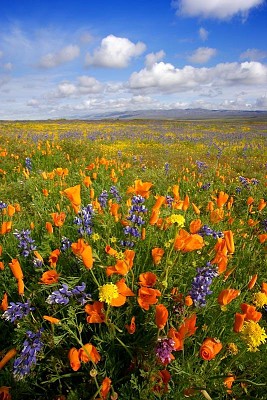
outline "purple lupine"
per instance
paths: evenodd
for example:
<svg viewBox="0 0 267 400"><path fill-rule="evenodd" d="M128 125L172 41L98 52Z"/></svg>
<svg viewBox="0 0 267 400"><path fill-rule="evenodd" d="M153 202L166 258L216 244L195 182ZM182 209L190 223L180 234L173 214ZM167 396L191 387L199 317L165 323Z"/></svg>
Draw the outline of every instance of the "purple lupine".
<svg viewBox="0 0 267 400"><path fill-rule="evenodd" d="M75 296L75 297L80 304L81 302L81 305L85 305L90 299L91 301L91 294L87 293L85 293L86 285L83 281L81 284L74 287L71 291L72 295Z"/></svg>
<svg viewBox="0 0 267 400"><path fill-rule="evenodd" d="M60 250L63 252L67 251L71 246L72 242L67 237L63 236L62 235L61 242Z"/></svg>
<svg viewBox="0 0 267 400"><path fill-rule="evenodd" d="M0 201L0 210L2 210L6 208L7 208L7 204L2 201Z"/></svg>
<svg viewBox="0 0 267 400"><path fill-rule="evenodd" d="M171 359L171 354L174 349L174 347L175 343L173 339L169 338L159 338L155 349L156 356L158 357L163 364L167 364L170 363Z"/></svg>
<svg viewBox="0 0 267 400"><path fill-rule="evenodd" d="M69 303L69 298L72 297L72 293L69 289L67 284L62 284L62 286L59 290L55 291L53 291L51 295L50 294L46 300L46 302L49 304L58 304L65 305Z"/></svg>
<svg viewBox="0 0 267 400"><path fill-rule="evenodd" d="M107 206L108 196L108 192L105 190L104 189L98 197L98 201L103 209L104 208Z"/></svg>
<svg viewBox="0 0 267 400"><path fill-rule="evenodd" d="M93 207L90 203L88 205L82 208L78 213L74 220L74 224L78 225L79 226L78 233L82 236L86 235L84 234L91 235L92 233L92 229L93 221L92 221L94 213Z"/></svg>
<svg viewBox="0 0 267 400"><path fill-rule="evenodd" d="M166 202L168 206L168 207L172 207L173 201L174 203L174 198L168 195L166 197Z"/></svg>
<svg viewBox="0 0 267 400"><path fill-rule="evenodd" d="M203 237L206 236L214 236L212 237L216 239L218 238L222 238L224 236L222 231L216 231L211 228L207 225L203 225L197 233L201 236Z"/></svg>
<svg viewBox="0 0 267 400"><path fill-rule="evenodd" d="M20 356L15 359L13 369L14 378L17 380L20 380L30 373L32 366L36 364L37 360L37 356L43 346L41 339L42 333L44 329L42 328L35 333L31 331L26 332L27 339L23 343L23 348L20 354Z"/></svg>
<svg viewBox="0 0 267 400"><path fill-rule="evenodd" d="M25 168L29 171L33 170L31 169L33 168L31 159L28 157L26 157L25 162Z"/></svg>
<svg viewBox="0 0 267 400"><path fill-rule="evenodd" d="M266 219L262 221L261 220L261 225L264 231L267 232L267 219Z"/></svg>
<svg viewBox="0 0 267 400"><path fill-rule="evenodd" d="M213 268L212 268L210 262L209 264L208 262L206 267L198 268L196 277L194 277L192 285L192 287L189 293L193 301L195 306L200 306L202 307L206 305L206 296L212 294L210 287L212 283L214 277L218 276L218 272Z"/></svg>
<svg viewBox="0 0 267 400"><path fill-rule="evenodd" d="M2 318L3 319L12 323L19 319L21 319L26 316L32 311L36 308L30 306L30 301L26 301L25 303L19 302L13 303L15 302L10 302L10 304L5 312L3 313Z"/></svg>
<svg viewBox="0 0 267 400"><path fill-rule="evenodd" d="M139 229L145 222L143 218L143 215L147 212L147 208L144 205L145 200L142 196L138 195L133 197L131 201L131 206L129 210L129 214L127 218L127 220L131 222L131 225L124 227L123 231L125 235L129 235L137 238L141 236Z"/></svg>
<svg viewBox="0 0 267 400"><path fill-rule="evenodd" d="M120 243L121 246L124 247L130 247L130 248L134 247L135 243L133 241L121 240Z"/></svg>
<svg viewBox="0 0 267 400"><path fill-rule="evenodd" d="M207 182L209 183L202 184L201 189L204 190L209 190L211 186L211 183Z"/></svg>
<svg viewBox="0 0 267 400"><path fill-rule="evenodd" d="M116 186L111 186L110 191L111 195L115 198L118 203L120 203L122 200L122 198L119 193L118 188L117 190Z"/></svg>
<svg viewBox="0 0 267 400"><path fill-rule="evenodd" d="M14 235L18 240L19 241L18 246L20 253L23 257L27 257L31 255L36 249L36 246L34 245L35 241L33 240L31 236L31 232L29 229L25 230L24 229L21 231L15 230Z"/></svg>

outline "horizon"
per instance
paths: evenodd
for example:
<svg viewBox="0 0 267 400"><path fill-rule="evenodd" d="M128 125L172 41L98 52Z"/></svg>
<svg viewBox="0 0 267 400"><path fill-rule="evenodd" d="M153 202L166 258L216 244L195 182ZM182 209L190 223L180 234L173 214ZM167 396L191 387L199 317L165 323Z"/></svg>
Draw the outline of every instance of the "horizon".
<svg viewBox="0 0 267 400"><path fill-rule="evenodd" d="M70 0L24 1L14 0L11 4L5 3L1 5L0 25L0 79L1 99L0 120L38 120L84 118L100 114L154 110L158 111L196 109L226 111L267 111L267 47L266 43L267 31L267 0L236 0L234 4L229 0L218 0L214 6L214 0L207 0L203 5L197 0L140 1L102 1L100 5L78 0L74 3Z"/></svg>

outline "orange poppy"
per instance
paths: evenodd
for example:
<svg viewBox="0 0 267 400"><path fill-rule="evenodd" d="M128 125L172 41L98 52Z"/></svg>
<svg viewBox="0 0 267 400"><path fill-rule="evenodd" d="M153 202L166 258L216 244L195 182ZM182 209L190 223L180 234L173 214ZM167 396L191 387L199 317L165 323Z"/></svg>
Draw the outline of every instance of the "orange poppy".
<svg viewBox="0 0 267 400"><path fill-rule="evenodd" d="M9 263L10 268L14 276L17 280L22 279L24 278L23 274L19 261L16 259L12 259L11 263Z"/></svg>
<svg viewBox="0 0 267 400"><path fill-rule="evenodd" d="M54 270L50 270L43 273L41 279L40 278L40 283L42 283L48 285L55 283L57 283L59 279L59 274Z"/></svg>
<svg viewBox="0 0 267 400"><path fill-rule="evenodd" d="M245 319L245 314L237 313L235 315L234 326L233 328L234 332L238 333L239 332L242 330Z"/></svg>
<svg viewBox="0 0 267 400"><path fill-rule="evenodd" d="M118 252L110 246L108 244L105 248L105 251L108 255L116 257L114 256L116 256Z"/></svg>
<svg viewBox="0 0 267 400"><path fill-rule="evenodd" d="M263 282L261 288L261 292L266 294L267 296L267 283Z"/></svg>
<svg viewBox="0 0 267 400"><path fill-rule="evenodd" d="M142 180L135 180L134 182L134 186L130 187L128 187L127 192L127 194L133 193L136 195L140 195L145 198L148 199L149 197L150 191L149 193L150 188L154 185L150 182L142 182Z"/></svg>
<svg viewBox="0 0 267 400"><path fill-rule="evenodd" d="M157 297L161 296L161 292L159 290L151 288L145 287L141 287L138 292L138 303L140 306L142 308L147 311L148 310L149 310L150 305L156 304L158 300Z"/></svg>
<svg viewBox="0 0 267 400"><path fill-rule="evenodd" d="M236 378L234 377L236 376L230 375L229 376L225 378L223 382L225 387L227 388L227 393L230 394L232 393L232 390L231 389L234 382Z"/></svg>
<svg viewBox="0 0 267 400"><path fill-rule="evenodd" d="M224 207L222 206L227 202L229 195L225 193L222 191L220 191L218 196L216 200L218 208Z"/></svg>
<svg viewBox="0 0 267 400"><path fill-rule="evenodd" d="M152 208L152 210L158 210L160 209L162 205L166 203L166 197L164 196L158 196L156 200L156 202Z"/></svg>
<svg viewBox="0 0 267 400"><path fill-rule="evenodd" d="M86 363L91 361L96 364L97 363L99 362L101 358L95 346L94 346L90 343L86 343L88 344L83 345L83 347L79 349L79 358L82 362Z"/></svg>
<svg viewBox="0 0 267 400"><path fill-rule="evenodd" d="M49 191L45 188L41 190L43 191L42 192L45 197L48 197L49 193Z"/></svg>
<svg viewBox="0 0 267 400"><path fill-rule="evenodd" d="M218 299L217 299L220 306L225 306L228 304L238 296L240 295L240 291L235 289L225 289L221 291L218 296Z"/></svg>
<svg viewBox="0 0 267 400"><path fill-rule="evenodd" d="M192 314L190 317L186 318L182 324L179 329L179 333L180 333L182 338L185 339L185 338L193 335L197 329L196 324L197 315L196 314Z"/></svg>
<svg viewBox="0 0 267 400"><path fill-rule="evenodd" d="M120 205L116 203L112 203L110 207L110 213L114 218L116 223L117 221L118 223L120 216L120 214L119 216L118 211L120 207Z"/></svg>
<svg viewBox="0 0 267 400"><path fill-rule="evenodd" d="M104 302L96 301L92 304L93 305L87 304L85 306L85 311L88 315L86 319L87 322L90 323L101 323L105 322L105 315L103 311L104 309Z"/></svg>
<svg viewBox="0 0 267 400"><path fill-rule="evenodd" d="M81 186L79 185L75 185L77 186L70 187L66 189L62 192L69 200L70 201L75 212L78 213L81 203L81 197L80 192Z"/></svg>
<svg viewBox="0 0 267 400"><path fill-rule="evenodd" d="M185 195L184 201L182 203L182 210L185 211L188 209L190 204L189 197L188 195Z"/></svg>
<svg viewBox="0 0 267 400"><path fill-rule="evenodd" d="M167 322L168 318L168 311L166 307L162 304L158 304L160 305L156 305L156 313L155 318L156 324L158 328L159 329L163 329L165 326Z"/></svg>
<svg viewBox="0 0 267 400"><path fill-rule="evenodd" d="M217 209L211 211L210 214L210 221L213 223L217 223L223 220L224 216L224 210L222 209L217 208Z"/></svg>
<svg viewBox="0 0 267 400"><path fill-rule="evenodd" d="M127 324L126 323L125 327L127 330L129 334L134 334L136 330L135 317L134 315L131 319L131 321L129 325Z"/></svg>
<svg viewBox="0 0 267 400"><path fill-rule="evenodd" d="M64 223L66 218L66 214L63 212L59 212L61 213L52 213L51 216L52 216L54 225L58 227L62 227Z"/></svg>
<svg viewBox="0 0 267 400"><path fill-rule="evenodd" d="M160 211L159 209L156 209L152 210L152 213L150 217L149 223L150 225L154 225L157 224L157 223L159 219Z"/></svg>
<svg viewBox="0 0 267 400"><path fill-rule="evenodd" d="M204 246L204 242L203 237L197 234L191 234L184 230L184 229L180 229L179 234L175 237L174 246L174 250L179 250L185 253L185 252L189 252L200 249Z"/></svg>
<svg viewBox="0 0 267 400"><path fill-rule="evenodd" d="M261 243L265 243L267 240L267 233L263 233L265 234L260 234L259 233L258 238L260 242Z"/></svg>
<svg viewBox="0 0 267 400"><path fill-rule="evenodd" d="M164 249L156 247L157 248L153 248L152 251L151 250L154 265L158 265L160 262L165 252Z"/></svg>
<svg viewBox="0 0 267 400"><path fill-rule="evenodd" d="M191 221L191 222L189 226L189 230L191 234L196 234L200 229L202 225L202 223L200 219L198 219Z"/></svg>
<svg viewBox="0 0 267 400"><path fill-rule="evenodd" d="M247 321L251 320L255 322L257 322L261 319L262 315L262 313L258 312L256 309L256 307L245 303L242 303L240 306L242 311L245 315L245 320Z"/></svg>
<svg viewBox="0 0 267 400"><path fill-rule="evenodd" d="M50 267L52 268L56 268L56 263L57 265L58 258L60 254L60 250L58 249L53 250L50 254L49 259Z"/></svg>
<svg viewBox="0 0 267 400"><path fill-rule="evenodd" d="M184 301L185 305L189 307L189 306L193 305L193 301L190 295L189 295L185 297Z"/></svg>
<svg viewBox="0 0 267 400"><path fill-rule="evenodd" d="M109 266L106 268L106 272L107 276L111 276L113 274L127 275L128 272L132 269L133 265L133 261L135 256L135 252L133 250L129 250L127 249L124 253L124 259L118 259L115 265L113 266Z"/></svg>
<svg viewBox="0 0 267 400"><path fill-rule="evenodd" d="M107 377L106 376L102 382L100 392L101 400L106 400L109 392L111 388L111 382L112 382L110 378Z"/></svg>
<svg viewBox="0 0 267 400"><path fill-rule="evenodd" d="M192 204L193 209L195 213L195 214L200 215L200 213L201 213L199 208L193 203Z"/></svg>
<svg viewBox="0 0 267 400"><path fill-rule="evenodd" d="M111 302L111 306L119 307L125 304L126 300L127 297L130 296L135 296L135 295L131 290L125 283L125 279L123 278L114 284L117 286L118 292L118 297L114 298Z"/></svg>
<svg viewBox="0 0 267 400"><path fill-rule="evenodd" d="M255 286L258 276L258 274L254 274L256 275L253 275L248 284L248 289L250 290Z"/></svg>
<svg viewBox="0 0 267 400"><path fill-rule="evenodd" d="M51 234L53 233L53 227L51 223L52 222L46 222L46 223L45 227L48 233Z"/></svg>
<svg viewBox="0 0 267 400"><path fill-rule="evenodd" d="M180 332L173 328L170 328L170 329L167 336L173 340L174 342L174 349L175 351L179 351L183 350L184 343L184 339L181 334Z"/></svg>
<svg viewBox="0 0 267 400"><path fill-rule="evenodd" d="M150 272L146 272L139 275L139 285L143 286L144 287L153 287L155 284L157 280L157 276L154 273Z"/></svg>
<svg viewBox="0 0 267 400"><path fill-rule="evenodd" d="M78 241L74 243L72 243L71 247L74 254L82 259L83 263L87 269L91 269L93 266L93 264L92 247L86 243L85 243L83 239L81 238L82 239L78 239Z"/></svg>
<svg viewBox="0 0 267 400"><path fill-rule="evenodd" d="M0 232L1 234L5 234L10 232L12 228L12 221L4 221L1 226L1 230Z"/></svg>
<svg viewBox="0 0 267 400"><path fill-rule="evenodd" d="M78 350L74 347L73 347L69 350L68 355L68 360L69 358L71 368L75 371L79 370L81 366L81 364L79 356L79 350Z"/></svg>
<svg viewBox="0 0 267 400"><path fill-rule="evenodd" d="M235 247L233 237L233 232L230 230L226 231L223 231L225 242L227 247L227 251L231 254L233 254L235 250Z"/></svg>
<svg viewBox="0 0 267 400"><path fill-rule="evenodd" d="M87 188L92 185L92 182L90 176L85 176L83 182Z"/></svg>
<svg viewBox="0 0 267 400"><path fill-rule="evenodd" d="M204 360L210 360L214 358L222 349L222 344L219 340L212 338L206 338L202 344L200 348L200 357Z"/></svg>
<svg viewBox="0 0 267 400"><path fill-rule="evenodd" d="M1 260L0 262L0 270L4 270L5 269L4 264Z"/></svg>
<svg viewBox="0 0 267 400"><path fill-rule="evenodd" d="M254 201L254 198L251 196L249 196L247 200L247 205L251 205Z"/></svg>
<svg viewBox="0 0 267 400"><path fill-rule="evenodd" d="M51 323L52 324L58 324L60 321L61 320L50 316L48 316L44 315L43 318L45 320Z"/></svg>
<svg viewBox="0 0 267 400"><path fill-rule="evenodd" d="M0 388L0 399L3 400L11 400L11 396L9 392L10 387L2 386Z"/></svg>
<svg viewBox="0 0 267 400"><path fill-rule="evenodd" d="M4 356L1 360L0 363L0 370L7 364L9 360L13 358L17 353L17 350L14 348L10 349Z"/></svg>
<svg viewBox="0 0 267 400"><path fill-rule="evenodd" d="M8 300L7 293L4 293L4 295L2 301L0 305L0 310L5 311L7 310L8 306Z"/></svg>
<svg viewBox="0 0 267 400"><path fill-rule="evenodd" d="M262 197L259 201L258 208L257 206L258 211L262 211L266 206L267 202L265 202L265 201Z"/></svg>
<svg viewBox="0 0 267 400"><path fill-rule="evenodd" d="M23 279L19 279L17 280L18 288L18 293L19 295L23 295L24 293L24 283Z"/></svg>
<svg viewBox="0 0 267 400"><path fill-rule="evenodd" d="M9 206L8 204L7 211L8 216L12 217L15 213L16 210L14 206L10 204Z"/></svg>

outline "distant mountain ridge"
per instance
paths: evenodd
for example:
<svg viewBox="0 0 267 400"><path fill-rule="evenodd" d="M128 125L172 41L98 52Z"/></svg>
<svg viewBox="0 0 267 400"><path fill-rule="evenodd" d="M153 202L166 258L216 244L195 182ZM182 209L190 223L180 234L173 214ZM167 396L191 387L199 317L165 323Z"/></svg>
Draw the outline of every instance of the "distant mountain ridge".
<svg viewBox="0 0 267 400"><path fill-rule="evenodd" d="M101 113L83 116L76 116L71 118L84 119L91 119L95 120L106 119L118 119L122 120L133 119L184 119L188 120L209 119L234 118L255 118L267 119L267 111L263 111L259 110L258 111L236 110L209 110L198 108L196 109L180 109L158 110L148 110L128 111Z"/></svg>

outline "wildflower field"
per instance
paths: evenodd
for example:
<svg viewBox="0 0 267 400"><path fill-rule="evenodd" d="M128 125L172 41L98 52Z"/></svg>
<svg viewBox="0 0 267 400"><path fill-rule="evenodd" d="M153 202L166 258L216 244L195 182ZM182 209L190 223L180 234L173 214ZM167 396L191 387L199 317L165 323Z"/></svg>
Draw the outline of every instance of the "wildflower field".
<svg viewBox="0 0 267 400"><path fill-rule="evenodd" d="M267 172L266 121L249 120L193 121L88 121L0 122L0 400L34 399L65 400L92 399L148 400L157 399L266 399L267 340Z"/></svg>

